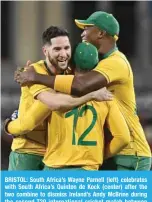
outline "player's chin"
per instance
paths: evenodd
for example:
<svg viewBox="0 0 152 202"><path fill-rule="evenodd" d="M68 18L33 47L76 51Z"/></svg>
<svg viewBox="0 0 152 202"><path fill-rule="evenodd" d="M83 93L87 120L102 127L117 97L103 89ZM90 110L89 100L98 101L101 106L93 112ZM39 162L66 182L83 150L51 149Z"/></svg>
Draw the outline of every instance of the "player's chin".
<svg viewBox="0 0 152 202"><path fill-rule="evenodd" d="M68 63L63 65L58 65L58 67L62 70L66 70L68 67Z"/></svg>

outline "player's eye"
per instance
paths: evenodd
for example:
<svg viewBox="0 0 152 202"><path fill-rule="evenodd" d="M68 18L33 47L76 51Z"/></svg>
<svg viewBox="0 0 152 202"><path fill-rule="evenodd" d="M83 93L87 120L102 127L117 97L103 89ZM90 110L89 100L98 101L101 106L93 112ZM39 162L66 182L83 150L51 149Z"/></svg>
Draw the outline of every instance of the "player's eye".
<svg viewBox="0 0 152 202"><path fill-rule="evenodd" d="M70 49L70 46L67 46L63 49L67 50Z"/></svg>
<svg viewBox="0 0 152 202"><path fill-rule="evenodd" d="M56 51L60 51L62 49L59 47L55 47L54 50Z"/></svg>

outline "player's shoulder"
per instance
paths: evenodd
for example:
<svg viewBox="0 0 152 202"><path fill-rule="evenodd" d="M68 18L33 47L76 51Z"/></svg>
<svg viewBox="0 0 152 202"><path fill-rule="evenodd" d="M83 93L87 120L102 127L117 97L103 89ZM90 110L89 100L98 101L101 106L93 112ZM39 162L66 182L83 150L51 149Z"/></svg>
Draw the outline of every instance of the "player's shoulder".
<svg viewBox="0 0 152 202"><path fill-rule="evenodd" d="M44 60L40 60L40 61L35 62L30 65L34 66L35 68L39 67L41 67L46 66L44 64Z"/></svg>
<svg viewBox="0 0 152 202"><path fill-rule="evenodd" d="M120 51L117 51L115 55L115 59L116 57L118 61L124 63L128 65L130 65L130 64L127 57L126 58L125 54ZM114 57L114 56L113 55L113 57Z"/></svg>
<svg viewBox="0 0 152 202"><path fill-rule="evenodd" d="M30 65L33 66L36 72L43 74L48 74L46 67L45 68L44 60L39 60L41 61L36 62Z"/></svg>
<svg viewBox="0 0 152 202"><path fill-rule="evenodd" d="M115 52L108 57L102 60L97 64L100 66L106 66L104 65L111 66L116 66L117 64L117 67L121 67L130 66L129 62L125 55L121 52L119 51L117 51Z"/></svg>

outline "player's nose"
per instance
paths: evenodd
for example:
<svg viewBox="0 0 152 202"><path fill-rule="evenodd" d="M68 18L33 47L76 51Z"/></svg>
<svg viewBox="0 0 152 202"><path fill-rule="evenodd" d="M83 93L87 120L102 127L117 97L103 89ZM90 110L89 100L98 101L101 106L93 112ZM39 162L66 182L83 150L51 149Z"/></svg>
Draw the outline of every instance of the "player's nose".
<svg viewBox="0 0 152 202"><path fill-rule="evenodd" d="M63 51L60 51L60 57L65 58L67 57L67 52L65 50L61 50Z"/></svg>
<svg viewBox="0 0 152 202"><path fill-rule="evenodd" d="M84 38L86 34L86 31L84 30L81 35L81 38Z"/></svg>

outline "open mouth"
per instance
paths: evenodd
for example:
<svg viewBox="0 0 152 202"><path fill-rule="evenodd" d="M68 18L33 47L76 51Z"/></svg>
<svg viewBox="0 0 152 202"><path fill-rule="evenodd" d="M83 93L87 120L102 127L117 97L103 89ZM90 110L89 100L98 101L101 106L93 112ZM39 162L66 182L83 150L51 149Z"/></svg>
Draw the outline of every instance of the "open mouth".
<svg viewBox="0 0 152 202"><path fill-rule="evenodd" d="M65 64L67 62L67 58L66 60L58 60L58 63L63 64Z"/></svg>

